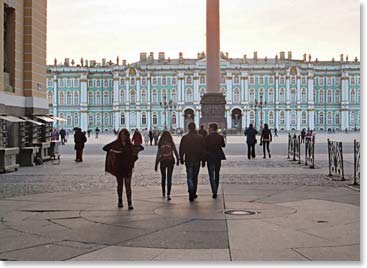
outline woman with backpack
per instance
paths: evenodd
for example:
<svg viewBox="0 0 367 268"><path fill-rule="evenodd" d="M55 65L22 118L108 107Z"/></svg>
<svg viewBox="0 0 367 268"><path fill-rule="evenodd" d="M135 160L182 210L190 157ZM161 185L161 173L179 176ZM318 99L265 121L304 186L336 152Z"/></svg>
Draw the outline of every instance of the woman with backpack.
<svg viewBox="0 0 367 268"><path fill-rule="evenodd" d="M271 157L270 149L269 146L271 141L272 143L272 135L270 130L268 126L268 124L264 124L264 127L261 133L261 136L260 145L264 146L263 147L263 152L264 156L263 157L265 160L266 156L266 148L269 156L270 159Z"/></svg>
<svg viewBox="0 0 367 268"><path fill-rule="evenodd" d="M165 197L166 189L165 184L166 186L166 178L167 180L167 201L171 200L170 194L171 194L172 179L172 175L175 163L174 154L176 158L176 163L178 167L179 163L179 156L171 135L168 131L164 131L158 143L158 150L155 163L155 171L157 172L158 168L158 164L160 164L161 176L162 196Z"/></svg>

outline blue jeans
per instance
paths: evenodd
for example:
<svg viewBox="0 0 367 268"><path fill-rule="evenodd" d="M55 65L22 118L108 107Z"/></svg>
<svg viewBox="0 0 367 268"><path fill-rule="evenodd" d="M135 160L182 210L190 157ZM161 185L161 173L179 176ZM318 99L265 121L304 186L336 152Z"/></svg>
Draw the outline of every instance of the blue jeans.
<svg viewBox="0 0 367 268"><path fill-rule="evenodd" d="M219 185L220 172L221 164L221 160L208 160L207 163L209 176L211 188L213 194L217 194L218 189Z"/></svg>
<svg viewBox="0 0 367 268"><path fill-rule="evenodd" d="M188 190L190 198L194 198L197 192L198 176L200 168L200 162L187 162L186 165L187 178Z"/></svg>

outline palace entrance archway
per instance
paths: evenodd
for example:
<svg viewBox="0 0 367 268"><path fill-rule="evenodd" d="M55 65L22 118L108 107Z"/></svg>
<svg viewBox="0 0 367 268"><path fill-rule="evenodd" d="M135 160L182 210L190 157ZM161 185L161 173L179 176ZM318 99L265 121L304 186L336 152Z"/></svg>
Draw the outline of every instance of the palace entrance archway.
<svg viewBox="0 0 367 268"><path fill-rule="evenodd" d="M237 108L233 110L231 115L232 117L232 124L231 128L237 132L241 132L242 130L242 111L239 109Z"/></svg>
<svg viewBox="0 0 367 268"><path fill-rule="evenodd" d="M184 113L184 128L185 132L188 131L188 124L191 122L195 122L195 113L193 109L186 109Z"/></svg>

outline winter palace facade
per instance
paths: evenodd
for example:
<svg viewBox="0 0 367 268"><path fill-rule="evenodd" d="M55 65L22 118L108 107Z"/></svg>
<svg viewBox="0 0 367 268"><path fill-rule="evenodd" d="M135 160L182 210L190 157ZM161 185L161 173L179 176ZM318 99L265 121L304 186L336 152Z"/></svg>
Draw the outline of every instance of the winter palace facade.
<svg viewBox="0 0 367 268"><path fill-rule="evenodd" d="M80 127L84 130L98 127L103 130L145 128L173 129L181 128L186 129L188 123L194 121L199 125L201 113L200 97L206 92L206 62L204 53L198 53L197 59L186 59L181 52L177 60L168 58L161 51L158 58L154 58L154 54L141 53L139 62L128 64L124 60L120 65L119 58L114 62L103 59L101 63L81 59L77 66L73 60L65 59L64 63L58 64L55 58L54 66L48 66L47 91L50 113L66 121L58 121L57 126L69 129ZM257 128L267 122L272 129L285 130L299 130L306 128L324 131L333 129L340 130L360 129L360 63L357 58L351 61L341 55L338 60L325 61L311 60L311 56L304 55L302 60L294 60L290 51L286 58L284 52L272 59L258 58L256 51L251 59L246 57L234 59L222 53L221 60L221 91L226 97L226 110L227 128L236 131L241 131L252 122Z"/></svg>

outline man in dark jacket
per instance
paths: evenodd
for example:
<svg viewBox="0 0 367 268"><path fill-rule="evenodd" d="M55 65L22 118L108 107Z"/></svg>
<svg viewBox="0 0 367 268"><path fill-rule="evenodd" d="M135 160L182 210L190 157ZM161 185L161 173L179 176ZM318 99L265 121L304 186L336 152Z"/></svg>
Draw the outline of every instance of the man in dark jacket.
<svg viewBox="0 0 367 268"><path fill-rule="evenodd" d="M66 132L62 127L59 133L61 137L61 144L64 145L66 141L65 136L66 138Z"/></svg>
<svg viewBox="0 0 367 268"><path fill-rule="evenodd" d="M195 198L197 198L197 190L198 176L200 168L200 163L201 161L204 168L205 164L205 142L203 137L197 133L195 123L192 122L188 124L189 133L182 138L180 145L179 151L181 164L186 164L187 180L188 187L189 197L190 202L194 201Z"/></svg>
<svg viewBox="0 0 367 268"><path fill-rule="evenodd" d="M205 131L203 124L202 126L201 124L200 129L198 133L204 137L205 138L206 138L208 134L206 130Z"/></svg>
<svg viewBox="0 0 367 268"><path fill-rule="evenodd" d="M74 137L75 146L74 148L76 151L76 157L75 161L78 162L83 162L83 154L84 144L86 143L87 139L84 131L83 133L80 128L75 128L75 132Z"/></svg>
<svg viewBox="0 0 367 268"><path fill-rule="evenodd" d="M219 176L221 165L221 160L226 160L225 155L222 149L225 145L224 137L217 133L218 127L216 123L209 124L209 135L205 138L206 145L207 159L207 163L208 171L213 198L217 198L217 193L219 185Z"/></svg>
<svg viewBox="0 0 367 268"><path fill-rule="evenodd" d="M250 123L249 128L246 129L245 134L245 135L247 138L248 154L248 159L254 158L256 157L255 148L256 142L257 144L256 136L258 133L256 129L255 130L252 124L251 125Z"/></svg>

